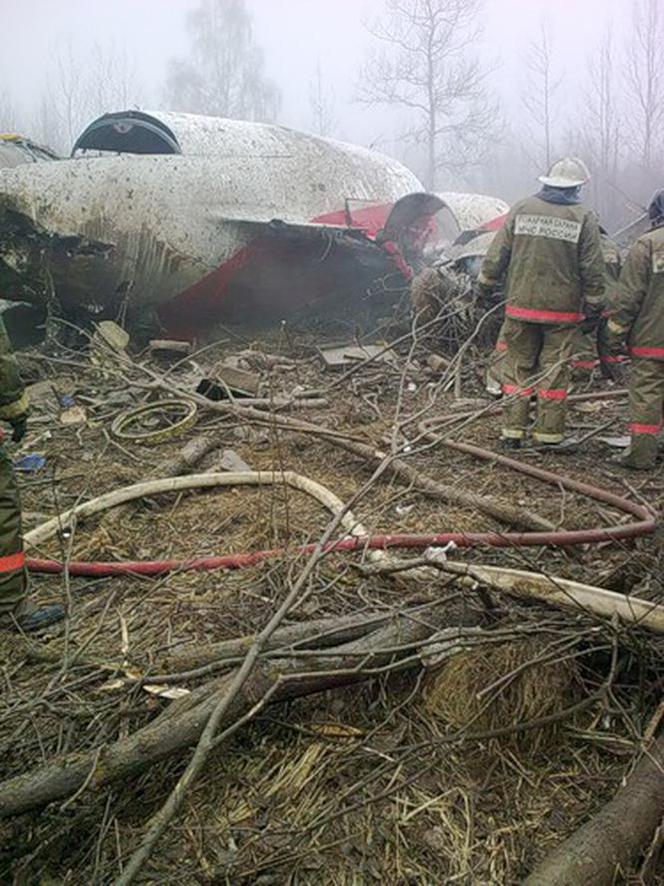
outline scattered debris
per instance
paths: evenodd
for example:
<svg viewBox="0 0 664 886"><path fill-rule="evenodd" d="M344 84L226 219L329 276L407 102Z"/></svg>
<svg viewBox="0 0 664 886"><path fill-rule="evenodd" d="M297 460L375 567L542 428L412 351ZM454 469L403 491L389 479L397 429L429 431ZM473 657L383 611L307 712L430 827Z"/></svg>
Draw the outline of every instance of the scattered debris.
<svg viewBox="0 0 664 886"><path fill-rule="evenodd" d="M60 412L60 422L64 425L77 425L84 424L87 420L87 414L85 408L79 405L72 405Z"/></svg>
<svg viewBox="0 0 664 886"><path fill-rule="evenodd" d="M253 470L233 449L223 449L218 465L220 470L232 472L248 472Z"/></svg>
<svg viewBox="0 0 664 886"><path fill-rule="evenodd" d="M435 373L439 373L448 368L450 364L450 361L438 354L432 353L427 356L427 366Z"/></svg>
<svg viewBox="0 0 664 886"><path fill-rule="evenodd" d="M149 342L149 348L151 353L156 356L165 355L172 355L181 356L191 354L193 349L190 341L154 339Z"/></svg>
<svg viewBox="0 0 664 886"><path fill-rule="evenodd" d="M663 506L660 468L634 488L608 465L600 433L610 419L619 429L626 403L600 379L577 407L602 402L577 431L586 442L573 458L524 450L517 463L497 451L500 406L481 396L488 350L477 336L457 362L457 325L353 355L334 376L315 352L328 350L320 330L293 346L267 337L239 351L236 339L187 355L97 343L101 363L86 363L66 351L30 350L21 357L37 387L30 459L40 445L39 467L21 474L29 562L40 601L72 600L68 625L29 645L18 635L0 650L9 680L0 699L0 800L8 881L114 882L142 849L155 817L169 829L139 861L145 881L169 882L176 867L181 880L343 882L350 867L377 882L520 882L608 802L639 759L641 745L653 753L661 728L663 562L654 511ZM221 385L220 366L251 373L265 386L247 393L214 399L191 393L202 377ZM619 857L627 876L658 870L651 819ZM60 414L79 408L87 420L63 425ZM432 379L429 345L446 361ZM132 445L144 435L161 441L161 449ZM397 546L419 549L422 556L397 558ZM172 427L187 421L192 403L196 419L174 436ZM445 387L459 373L462 397Z"/></svg>
<svg viewBox="0 0 664 886"><path fill-rule="evenodd" d="M43 455L32 453L21 456L21 457L14 460L13 463L15 469L20 472L31 473L41 470L46 464L46 459Z"/></svg>
<svg viewBox="0 0 664 886"><path fill-rule="evenodd" d="M149 403L127 412L122 413L115 418L111 427L112 434L119 439L127 442L148 445L155 445L180 436L195 424L197 417L197 407L193 401L183 400L161 400Z"/></svg>
<svg viewBox="0 0 664 886"><path fill-rule="evenodd" d="M202 379L195 391L211 400L218 401L224 399L229 399L233 396L248 397L254 397L259 394L261 383L261 377L258 373L249 371L225 363L215 365L213 377Z"/></svg>
<svg viewBox="0 0 664 886"><path fill-rule="evenodd" d="M395 352L383 345L362 345L349 344L318 349L327 369L341 369L366 360L385 362L394 362L396 358Z"/></svg>

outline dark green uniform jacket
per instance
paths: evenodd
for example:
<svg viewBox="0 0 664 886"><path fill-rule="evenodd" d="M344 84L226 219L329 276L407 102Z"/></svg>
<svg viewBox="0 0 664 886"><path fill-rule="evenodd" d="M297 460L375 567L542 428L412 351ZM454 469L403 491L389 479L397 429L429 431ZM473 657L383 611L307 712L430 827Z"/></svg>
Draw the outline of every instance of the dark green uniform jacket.
<svg viewBox="0 0 664 886"><path fill-rule="evenodd" d="M598 224L592 212L580 205L563 205L551 203L533 195L517 203L511 210L504 226L494 238L484 262L479 282L489 286L496 286L506 274L506 316L523 321L550 324L576 324L588 313L596 313L601 310L605 284L605 270Z"/></svg>
<svg viewBox="0 0 664 886"><path fill-rule="evenodd" d="M4 447L0 445L0 617L16 611L27 591L27 582L24 560L21 524L20 500L12 463ZM0 420L10 420L27 412L28 402L2 319L0 315Z"/></svg>
<svg viewBox="0 0 664 886"><path fill-rule="evenodd" d="M609 330L617 334L627 334L631 355L637 357L664 360L664 225L642 236L633 246L626 260L608 307Z"/></svg>

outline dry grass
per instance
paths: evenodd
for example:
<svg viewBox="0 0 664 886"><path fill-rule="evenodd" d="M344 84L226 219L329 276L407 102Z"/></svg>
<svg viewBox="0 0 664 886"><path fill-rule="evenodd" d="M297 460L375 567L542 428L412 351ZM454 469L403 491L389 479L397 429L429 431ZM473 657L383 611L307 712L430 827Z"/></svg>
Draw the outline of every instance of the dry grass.
<svg viewBox="0 0 664 886"><path fill-rule="evenodd" d="M495 600L497 626L527 625L525 637L461 652L421 679L411 672L271 708L214 754L146 869L145 882L171 884L311 884L353 886L363 884L518 883L546 848L558 842L611 795L624 773L638 736L656 704L662 649L639 633L621 638L621 671L614 698L604 710L596 704L571 722L482 742L445 742L452 732L494 730L563 711L595 690L608 673L607 636L588 633L596 623L532 606ZM0 640L0 777L8 777L64 752L95 747L130 734L168 705L127 680L127 673L155 667L170 651L249 634L263 626L303 564L291 557L238 572L174 574L154 580L72 581L73 609L69 635L56 630L35 648L16 638ZM102 519L77 528L72 551L75 558L187 557L307 542L319 537L328 517L315 502L287 488L166 495L131 506L122 521ZM101 791L91 788L69 805L0 824L0 882L108 884L140 840L148 818L160 807L189 757L185 752L134 779ZM53 436L33 448L46 454L52 472L23 479L24 505L32 525L57 509L142 478L176 453L183 441L148 450L120 450L104 434L120 406L109 405L128 383L84 369L76 370L74 392L97 400L85 428L62 427L53 401L35 407L33 436L48 428ZM361 460L318 440L274 430L251 430L209 414L198 423L257 469L288 468L313 477L346 500L369 475ZM411 456L418 469L441 482L461 485L512 503L523 502L542 515L571 528L610 519L599 507L473 460L432 450ZM434 599L442 593L437 581L413 583L358 575L351 557L326 558L312 578L309 596L292 612L293 621L403 605L406 598ZM594 583L603 572L616 587L658 573L662 549L647 538L635 545L589 550L574 560L561 551L468 553L488 561L539 569ZM381 446L393 422L400 371L371 365L330 393L330 408L304 415ZM421 496L386 475L354 511L372 529L406 532L497 527L490 519ZM445 412L450 399L435 393L435 379L424 369L424 355L416 353L406 379L417 387L403 396L406 415L425 408L435 394L435 412ZM330 383L307 348L287 352L297 359L297 370L267 380L277 396L296 384L320 389ZM581 456L553 463L563 472L626 491L604 468L601 444L592 440ZM495 418L465 428L463 438L494 447L498 430ZM63 599L63 583L58 577L36 577L33 590L41 600ZM464 368L464 390L476 396L482 369L469 360ZM636 491L656 503L662 499L660 471ZM237 347L227 344L199 360L204 368ZM34 359L32 365L55 376L63 367ZM197 470L215 469L220 454L212 452ZM282 340L262 343L265 351L287 349ZM57 540L44 546L44 554L61 555ZM662 592L651 579L647 591L653 599ZM184 366L178 382L190 380L191 370ZM136 386L133 403L148 395Z"/></svg>
<svg viewBox="0 0 664 886"><path fill-rule="evenodd" d="M558 713L569 707L578 688L578 671L575 660L547 652L547 644L539 638L509 642L496 646L489 646L456 655L439 669L428 675L424 687L424 705L427 712L456 730L472 726L473 731L502 730L515 724ZM514 735L522 749L541 745L542 735L541 730Z"/></svg>

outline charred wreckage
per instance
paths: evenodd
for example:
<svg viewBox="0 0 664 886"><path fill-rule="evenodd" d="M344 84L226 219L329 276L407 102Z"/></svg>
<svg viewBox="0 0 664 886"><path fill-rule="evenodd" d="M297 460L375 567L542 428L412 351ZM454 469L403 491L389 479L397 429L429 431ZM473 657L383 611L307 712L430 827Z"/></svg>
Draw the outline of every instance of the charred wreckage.
<svg viewBox="0 0 664 886"><path fill-rule="evenodd" d="M397 161L371 150L277 126L185 114L127 111L107 114L92 122L76 140L70 158L63 159L16 136L4 136L0 154L0 294L11 302L26 303L43 313L50 304L73 321L125 317L132 324L183 339L208 338L217 323L261 327L304 313L342 315L392 307L403 296L413 275L461 237L461 243L508 209L502 201L480 195L427 194L416 177ZM469 253L456 247L462 261Z"/></svg>

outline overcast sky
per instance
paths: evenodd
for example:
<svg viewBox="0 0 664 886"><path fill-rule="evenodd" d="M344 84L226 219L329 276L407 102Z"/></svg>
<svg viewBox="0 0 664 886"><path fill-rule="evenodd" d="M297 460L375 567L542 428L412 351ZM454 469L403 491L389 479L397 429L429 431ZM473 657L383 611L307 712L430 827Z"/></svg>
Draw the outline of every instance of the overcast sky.
<svg viewBox="0 0 664 886"><path fill-rule="evenodd" d="M1 82L17 105L29 105L41 91L56 46L70 41L77 52L97 41L125 45L137 67L149 108L161 104L160 91L168 58L187 52L185 17L194 0L0 0L0 28L3 38L0 72ZM360 68L371 39L362 23L381 12L381 0L246 0L253 13L256 36L265 50L267 71L279 83L283 94L281 122L305 129L310 121L309 88L319 57L325 80L334 87L339 136L364 143L388 143L395 133L395 115L368 113L353 102ZM485 56L499 61L493 80L497 92L511 113L519 113L525 73L523 59L529 41L536 35L543 14L549 19L560 60L566 69L566 89L571 108L575 101L574 77L608 21L618 24L630 13L631 0L486 0L484 33L480 49Z"/></svg>

